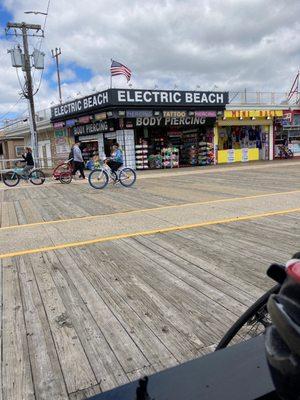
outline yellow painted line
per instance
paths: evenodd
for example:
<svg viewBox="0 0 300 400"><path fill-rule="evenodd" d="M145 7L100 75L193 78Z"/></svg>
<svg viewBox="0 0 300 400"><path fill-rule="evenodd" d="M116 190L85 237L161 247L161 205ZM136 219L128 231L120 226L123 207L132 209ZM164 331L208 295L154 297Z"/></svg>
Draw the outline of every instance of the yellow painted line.
<svg viewBox="0 0 300 400"><path fill-rule="evenodd" d="M110 217L117 216L134 214L139 213L152 212L169 209L189 207L200 205L213 204L227 202L232 202L253 199L294 194L300 193L300 190L295 190L293 191L281 192L277 192L265 194L246 196L227 198L197 202L186 203L174 205L169 205L165 206L142 209L131 210L118 212L107 214L102 214L79 217L63 219L47 221L42 221L33 223L9 226L0 228L0 231L4 230L17 229L27 228L39 226L44 225L57 224L69 222L87 220L91 220L104 217Z"/></svg>
<svg viewBox="0 0 300 400"><path fill-rule="evenodd" d="M208 221L204 222L179 226L173 226L166 228L157 229L121 234L82 241L67 243L60 244L51 246L32 249L22 250L16 252L0 254L0 259L19 256L32 254L63 249L82 246L90 245L103 242L111 241L128 238L133 238L139 236L144 236L178 231L221 224L225 224L235 222L245 221L262 218L279 215L283 215L289 213L300 212L300 208L293 208L295 209L290 209L271 212L230 218L219 220Z"/></svg>

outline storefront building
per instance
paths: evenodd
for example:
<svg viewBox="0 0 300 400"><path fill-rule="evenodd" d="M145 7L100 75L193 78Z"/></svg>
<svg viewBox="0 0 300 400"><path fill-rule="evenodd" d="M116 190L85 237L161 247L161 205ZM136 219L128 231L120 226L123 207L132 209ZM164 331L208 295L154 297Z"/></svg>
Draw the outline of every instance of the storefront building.
<svg viewBox="0 0 300 400"><path fill-rule="evenodd" d="M272 160L274 156L274 120L277 118L282 118L283 110L277 109L245 109L225 110L223 118L218 119L217 126L217 130L215 140L218 148L217 153L217 163L243 162L261 160Z"/></svg>
<svg viewBox="0 0 300 400"><path fill-rule="evenodd" d="M55 130L50 120L50 109L38 111L36 114L37 134L38 143L39 163L42 168L52 168L53 166L61 161L66 159L70 151L70 147L73 142L67 135L67 133L64 129L64 133ZM28 120L27 118L2 129L2 137L0 137L0 142L2 142L3 158L8 159L12 159L21 158L21 156L24 152L24 146L31 146L31 135Z"/></svg>
<svg viewBox="0 0 300 400"><path fill-rule="evenodd" d="M86 163L92 163L110 156L112 145L117 142L121 145L124 153L124 163L128 166L139 169L203 165L215 163L215 141L216 121L218 117L222 117L225 107L228 102L228 92L168 91L157 90L109 89L108 90L51 108L51 119L56 132L64 132L64 135L82 143L83 156Z"/></svg>
<svg viewBox="0 0 300 400"><path fill-rule="evenodd" d="M288 147L293 153L295 157L300 157L300 107L294 106L287 110L283 110L283 114L281 118L276 118L274 124L274 156L279 158L280 152L280 147L283 146Z"/></svg>
<svg viewBox="0 0 300 400"><path fill-rule="evenodd" d="M0 136L0 159L7 160L13 160L21 157L21 156L24 152L24 138L19 135L18 136L13 134L9 135L5 135L5 133L1 131Z"/></svg>

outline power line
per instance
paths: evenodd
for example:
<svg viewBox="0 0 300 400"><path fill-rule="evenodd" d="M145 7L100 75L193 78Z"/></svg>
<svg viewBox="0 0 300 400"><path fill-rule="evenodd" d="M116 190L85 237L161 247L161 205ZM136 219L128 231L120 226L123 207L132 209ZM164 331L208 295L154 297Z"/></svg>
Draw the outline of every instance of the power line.
<svg viewBox="0 0 300 400"><path fill-rule="evenodd" d="M2 127L0 127L0 131L2 131L11 126L18 124L20 122L27 122L28 120L28 118L24 118L26 119L19 119L15 121L10 124L6 125ZM24 111L23 114L25 113Z"/></svg>
<svg viewBox="0 0 300 400"><path fill-rule="evenodd" d="M46 10L44 22L43 27L43 31L45 34L45 30L48 16L49 11L50 3L51 0L48 0L47 8ZM35 95L38 92L41 86L43 76L43 72L44 72L43 70L40 77L40 81L38 87L35 92ZM37 44L39 51L41 51L42 43L44 39L45 41L45 36L44 36L40 38L40 42L39 45ZM34 81L35 70L34 69L32 77L33 81Z"/></svg>
<svg viewBox="0 0 300 400"><path fill-rule="evenodd" d="M0 121L4 119L5 119L6 116L10 113L11 113L12 109L15 108L16 105L22 100L23 100L23 98L21 95L20 97L16 102L16 103L10 106L8 111L4 114L0 115Z"/></svg>
<svg viewBox="0 0 300 400"><path fill-rule="evenodd" d="M22 83L20 79L18 70L16 67L17 80L18 78L19 85L21 89L23 96L26 97L26 94L24 89L25 83L22 85Z"/></svg>

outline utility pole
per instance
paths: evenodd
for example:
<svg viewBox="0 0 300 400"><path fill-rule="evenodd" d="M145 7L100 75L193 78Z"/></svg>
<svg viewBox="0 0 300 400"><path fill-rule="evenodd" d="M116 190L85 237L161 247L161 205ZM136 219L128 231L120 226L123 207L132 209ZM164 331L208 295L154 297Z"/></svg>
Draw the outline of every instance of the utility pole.
<svg viewBox="0 0 300 400"><path fill-rule="evenodd" d="M29 124L31 136L31 145L35 160L37 166L38 164L39 156L38 151L37 132L34 103L31 70L31 66L28 43L28 36L36 36L43 37L43 31L41 35L33 34L28 34L28 31L33 31L37 32L41 31L41 25L33 24L28 24L24 22L20 23L9 22L7 23L6 34L11 28L15 30L15 33L11 35L22 36L23 41L24 59L22 67L24 71L25 75L25 85L26 89L24 95L28 99L29 107ZM16 32L18 28L22 32L20 33Z"/></svg>
<svg viewBox="0 0 300 400"><path fill-rule="evenodd" d="M55 58L56 60L57 74L58 86L59 94L59 98L60 104L62 104L62 100L61 85L60 77L59 64L59 55L61 55L61 49L59 48L55 48L55 52L54 50L51 50L52 54L52 58Z"/></svg>

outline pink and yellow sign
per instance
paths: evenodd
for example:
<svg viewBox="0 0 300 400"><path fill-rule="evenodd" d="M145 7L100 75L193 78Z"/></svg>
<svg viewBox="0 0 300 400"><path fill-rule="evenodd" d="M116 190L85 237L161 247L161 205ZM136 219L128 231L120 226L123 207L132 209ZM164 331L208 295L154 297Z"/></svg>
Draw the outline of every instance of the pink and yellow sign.
<svg viewBox="0 0 300 400"><path fill-rule="evenodd" d="M224 112L224 117L227 118L253 118L253 117L257 118L261 118L282 117L283 115L283 110L227 110L225 111Z"/></svg>

